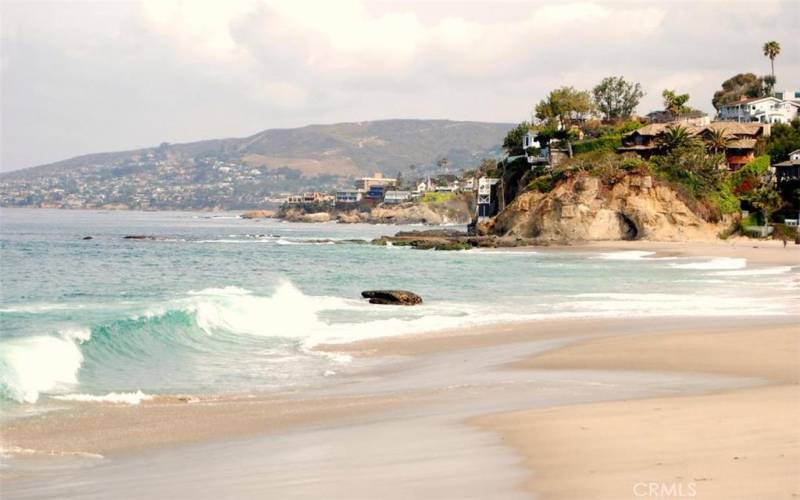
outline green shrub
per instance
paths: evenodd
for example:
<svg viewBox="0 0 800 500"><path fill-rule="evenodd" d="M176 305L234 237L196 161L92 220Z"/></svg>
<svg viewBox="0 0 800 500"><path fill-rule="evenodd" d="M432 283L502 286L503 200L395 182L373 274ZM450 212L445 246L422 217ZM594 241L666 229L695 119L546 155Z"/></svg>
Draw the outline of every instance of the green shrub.
<svg viewBox="0 0 800 500"><path fill-rule="evenodd" d="M590 139L573 143L572 148L574 156L600 150L605 151L612 151L621 146L621 135L612 135L602 136L594 139Z"/></svg>
<svg viewBox="0 0 800 500"><path fill-rule="evenodd" d="M448 201L452 199L456 196L455 193L449 192L427 192L422 196L421 201L424 203L442 203Z"/></svg>

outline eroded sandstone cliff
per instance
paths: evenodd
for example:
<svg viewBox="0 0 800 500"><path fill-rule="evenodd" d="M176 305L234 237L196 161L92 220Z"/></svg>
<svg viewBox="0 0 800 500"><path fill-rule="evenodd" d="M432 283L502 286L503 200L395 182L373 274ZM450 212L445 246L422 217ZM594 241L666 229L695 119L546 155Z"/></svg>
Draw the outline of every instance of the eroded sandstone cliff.
<svg viewBox="0 0 800 500"><path fill-rule="evenodd" d="M597 176L581 175L563 180L548 192L529 191L518 196L504 210L488 223L478 228L481 233L512 237L533 238L540 242L566 242L600 240L640 239L677 241L684 240L712 240L732 222L729 218L719 222L707 221L688 207L671 186L657 183L650 175L628 174L611 185L604 184Z"/></svg>

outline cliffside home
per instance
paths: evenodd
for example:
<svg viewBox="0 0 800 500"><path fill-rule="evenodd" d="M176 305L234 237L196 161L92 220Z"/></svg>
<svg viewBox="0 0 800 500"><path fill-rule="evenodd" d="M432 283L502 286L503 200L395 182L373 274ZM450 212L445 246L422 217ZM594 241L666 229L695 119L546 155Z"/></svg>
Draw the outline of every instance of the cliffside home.
<svg viewBox="0 0 800 500"><path fill-rule="evenodd" d="M775 174L777 182L780 184L800 181L800 150L795 150L789 154L789 160L774 164Z"/></svg>
<svg viewBox="0 0 800 500"><path fill-rule="evenodd" d="M335 205L346 204L350 204L359 202L362 198L362 192L357 190L342 190L335 193Z"/></svg>
<svg viewBox="0 0 800 500"><path fill-rule="evenodd" d="M756 122L769 124L778 123L787 123L798 117L798 109L800 109L800 101L790 100L786 100L776 97L763 97L759 98L744 98L738 101L722 106L719 111L719 119L725 121L732 121L745 123Z"/></svg>
<svg viewBox="0 0 800 500"><path fill-rule="evenodd" d="M399 204L407 201L411 199L412 193L408 191L390 190L385 192L384 199L384 203L389 204Z"/></svg>
<svg viewBox="0 0 800 500"><path fill-rule="evenodd" d="M726 162L729 168L735 170L743 166L755 158L755 148L759 138L770 136L770 125L763 123L747 123L716 121L704 126L693 126L680 123L651 124L626 134L622 139L622 147L618 148L618 152L633 152L647 159L661 150L660 138L670 126L683 126L691 133L701 138L705 138L713 131L723 131L729 140L725 150Z"/></svg>

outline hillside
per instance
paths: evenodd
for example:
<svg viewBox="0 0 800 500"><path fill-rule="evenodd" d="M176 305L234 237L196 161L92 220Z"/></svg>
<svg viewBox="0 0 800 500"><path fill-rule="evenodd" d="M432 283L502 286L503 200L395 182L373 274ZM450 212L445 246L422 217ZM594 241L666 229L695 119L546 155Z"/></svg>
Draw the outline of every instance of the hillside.
<svg viewBox="0 0 800 500"><path fill-rule="evenodd" d="M378 171L394 176L398 171L407 176L434 170L437 159L448 158L448 168L456 170L477 165L483 157L499 156L501 141L512 124L432 120L383 120L375 121L308 126L294 129L270 129L245 138L216 139L182 144L162 144L155 147L129 151L91 154L0 175L0 205L13 205L140 208L243 208L260 206L265 200L282 192L309 189L327 190L350 185L353 178ZM417 166L414 173L409 168L410 164Z"/></svg>

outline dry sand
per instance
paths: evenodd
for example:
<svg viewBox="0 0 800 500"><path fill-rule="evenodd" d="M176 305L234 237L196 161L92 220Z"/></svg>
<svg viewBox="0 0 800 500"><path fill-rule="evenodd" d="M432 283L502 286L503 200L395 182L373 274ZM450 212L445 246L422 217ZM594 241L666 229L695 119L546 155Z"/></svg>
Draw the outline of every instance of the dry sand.
<svg viewBox="0 0 800 500"><path fill-rule="evenodd" d="M730 331L614 337L589 340L532 357L518 364L531 369L563 369L574 368L709 372L768 378L771 385L699 396L622 401L516 412L474 419L476 425L501 433L523 456L532 473L525 486L546 498L564 499L675 498L690 496L705 499L762 499L797 498L800 494L800 328L795 325Z"/></svg>

